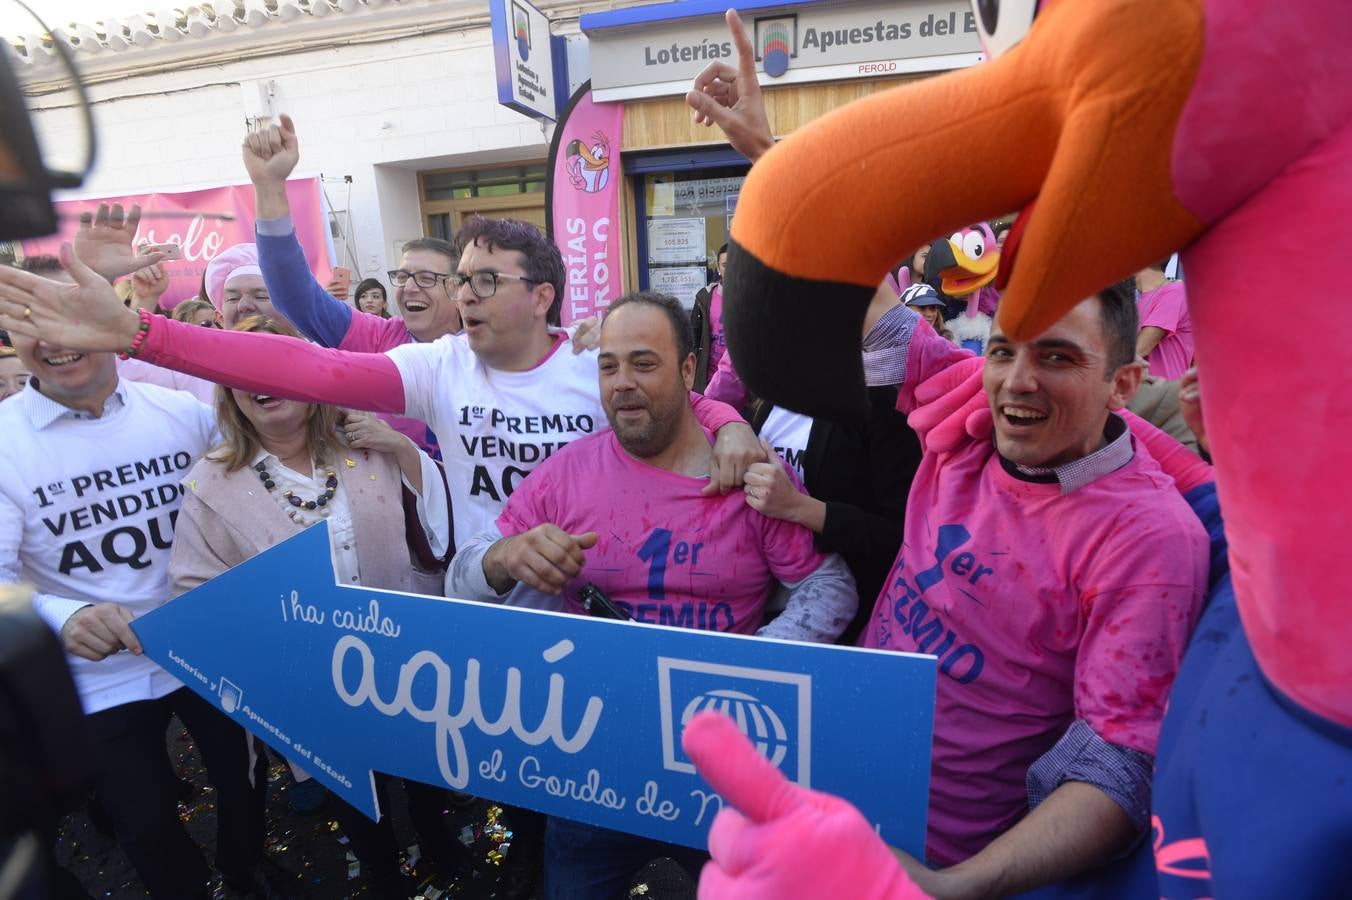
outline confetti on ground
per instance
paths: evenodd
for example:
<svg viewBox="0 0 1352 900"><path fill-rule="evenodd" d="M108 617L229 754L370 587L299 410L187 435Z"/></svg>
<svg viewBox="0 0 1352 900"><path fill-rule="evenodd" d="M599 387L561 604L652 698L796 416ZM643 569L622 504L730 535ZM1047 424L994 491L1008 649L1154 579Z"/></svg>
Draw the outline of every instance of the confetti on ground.
<svg viewBox="0 0 1352 900"><path fill-rule="evenodd" d="M336 819L331 818L336 800L331 796L319 811L307 815L292 810L287 798L293 780L286 764L271 754L268 775L268 833L264 849L276 862L297 874L311 900L392 900L371 888ZM389 811L399 846L407 848L397 862L411 886L429 900L487 900L500 897L501 868L510 847L510 823L499 806L461 796L448 796L445 815L447 841L468 847L475 865L467 872L444 873L425 863L409 821L402 788L397 780L391 784ZM86 808L64 819L56 847L58 861L78 878L92 896L114 900L142 900L146 895L136 874L112 837L110 822L95 808ZM176 719L170 726L168 744L171 762L181 781L179 817L208 860L213 859L215 846L215 794L209 784L193 743ZM211 886L211 900L241 900L216 877Z"/></svg>

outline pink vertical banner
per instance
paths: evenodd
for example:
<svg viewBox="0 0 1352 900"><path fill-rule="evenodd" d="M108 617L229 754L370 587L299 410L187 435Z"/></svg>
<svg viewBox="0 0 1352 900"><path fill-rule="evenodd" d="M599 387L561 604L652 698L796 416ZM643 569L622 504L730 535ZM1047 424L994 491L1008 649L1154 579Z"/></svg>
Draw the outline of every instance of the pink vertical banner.
<svg viewBox="0 0 1352 900"><path fill-rule="evenodd" d="M206 266L217 254L236 244L254 242L254 195L252 185L234 185L187 192L162 192L60 201L54 204L60 217L60 231L54 236L22 242L24 255L56 254L62 241L71 240L79 226L79 214L96 210L100 202L119 203L129 209L132 204L140 204L144 214L135 240L158 244L174 243L181 248L183 258L163 263L170 283L159 304L170 309L183 300L197 296ZM322 283L328 281L332 267L332 247L319 178L288 180L287 193L296 232L310 266ZM231 221L213 217L222 212L234 215ZM155 212L175 212L174 217L156 217Z"/></svg>
<svg viewBox="0 0 1352 900"><path fill-rule="evenodd" d="M593 103L589 81L576 92L557 124L551 145L545 205L551 236L562 253L566 273L565 294L560 310L563 325L593 315L600 315L622 292L621 264L622 250L618 213L621 178L619 153L623 114L622 103Z"/></svg>

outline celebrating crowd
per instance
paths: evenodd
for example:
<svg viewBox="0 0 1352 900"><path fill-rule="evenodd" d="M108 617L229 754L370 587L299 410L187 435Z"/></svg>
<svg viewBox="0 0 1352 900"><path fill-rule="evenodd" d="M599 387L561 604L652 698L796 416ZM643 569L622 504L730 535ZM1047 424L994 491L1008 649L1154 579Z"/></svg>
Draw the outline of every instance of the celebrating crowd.
<svg viewBox="0 0 1352 900"><path fill-rule="evenodd" d="M427 238L408 243L388 283L361 281L350 304L316 281L294 232L284 186L301 153L295 125L287 117L244 138L242 157L256 194L256 242L223 250L206 270L201 297L164 316L153 311L161 257L135 249L136 210L99 209L61 255L0 272L0 319L13 346L0 350L0 580L35 584L34 606L67 649L98 771L95 798L153 898L206 897L211 869L179 820L164 728L176 714L197 742L217 797L217 870L234 892L262 897L299 896L297 878L264 854L264 755L243 729L146 658L129 622L323 519L339 582L587 615L592 588L640 623L936 655L939 669L926 864L899 853L908 874L934 896L973 897L1020 892L1084 873L1125 854L1149 831L1151 770L1164 707L1208 586L1209 536L1183 496L1207 468L1184 444L1204 451L1183 282L1165 278L1166 260L1087 298L1034 340L1011 340L994 319L1000 296L990 284L1005 229L985 222L911 253L877 289L858 338L871 415L859 423L807 417L748 393L722 330L723 285L701 292L692 315L670 295L636 291L613 302L600 322L559 327L565 268L558 248L530 224L473 217L450 242ZM704 854L523 809L509 809L522 897L539 869L544 898L622 898L644 862L670 856L696 873ZM740 24L733 22L743 68L715 62L697 79L689 103L753 161L773 144ZM347 809L338 816L376 896L407 896L390 829ZM437 817L447 792L411 782L404 785L424 856L454 862L458 848ZM644 553L657 540L689 554L655 586ZM131 300L124 304L112 283L130 277ZM991 277L957 286L954 270Z"/></svg>

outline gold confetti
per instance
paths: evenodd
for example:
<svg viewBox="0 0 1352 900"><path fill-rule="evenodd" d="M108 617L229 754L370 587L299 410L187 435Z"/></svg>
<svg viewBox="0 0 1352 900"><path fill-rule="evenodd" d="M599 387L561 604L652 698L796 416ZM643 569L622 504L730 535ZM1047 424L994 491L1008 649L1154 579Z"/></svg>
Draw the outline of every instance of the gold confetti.
<svg viewBox="0 0 1352 900"><path fill-rule="evenodd" d="M355 460L349 458L345 458L345 463L348 468L355 468L356 464Z"/></svg>
<svg viewBox="0 0 1352 900"><path fill-rule="evenodd" d="M377 480L377 476L374 474L369 475L369 480L373 482Z"/></svg>

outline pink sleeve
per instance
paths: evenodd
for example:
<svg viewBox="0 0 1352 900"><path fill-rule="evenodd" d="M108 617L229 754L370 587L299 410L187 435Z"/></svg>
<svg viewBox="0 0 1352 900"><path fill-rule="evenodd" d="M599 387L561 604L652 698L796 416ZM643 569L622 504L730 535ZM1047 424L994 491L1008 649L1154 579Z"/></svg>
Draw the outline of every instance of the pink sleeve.
<svg viewBox="0 0 1352 900"><path fill-rule="evenodd" d="M383 354L357 353L322 348L294 338L279 335L208 329L156 316L137 358L241 390L252 391L305 402L340 405L361 410L401 414L405 409L404 386L397 366Z"/></svg>
<svg viewBox="0 0 1352 900"><path fill-rule="evenodd" d="M697 420L702 427L715 434L725 425L737 423L745 424L745 421L736 409L726 403L713 399L692 391L690 395L693 411Z"/></svg>
<svg viewBox="0 0 1352 900"><path fill-rule="evenodd" d="M1083 602L1086 621L1076 661L1074 700L1077 718L1086 721L1099 736L1112 743L1153 755L1169 693L1202 606L1208 565L1206 532L1188 509L1174 515L1155 506L1121 522L1124 538L1117 547L1099 555L1105 561L1088 572Z"/></svg>
<svg viewBox="0 0 1352 900"><path fill-rule="evenodd" d="M1216 480L1212 467L1168 434L1128 410L1124 409L1118 412L1128 424L1134 438L1139 441L1164 472L1173 478L1180 493L1184 494L1201 485Z"/></svg>
<svg viewBox="0 0 1352 900"><path fill-rule="evenodd" d="M347 331L338 346L339 349L358 352L381 352L409 342L409 334L402 319L392 318L388 319L354 309Z"/></svg>
<svg viewBox="0 0 1352 900"><path fill-rule="evenodd" d="M706 387L704 396L739 408L747 403L747 392L732 366L730 354L725 352L720 359L714 375Z"/></svg>
<svg viewBox="0 0 1352 900"><path fill-rule="evenodd" d="M1151 326L1161 328L1169 334L1177 332L1180 324L1187 315L1186 292L1181 282L1173 282L1160 287L1143 313L1140 323L1140 329Z"/></svg>
<svg viewBox="0 0 1352 900"><path fill-rule="evenodd" d="M920 404L916 397L917 387L940 372L974 355L971 351L958 347L938 334L917 316L907 349L904 377L898 391L897 410L908 414Z"/></svg>

